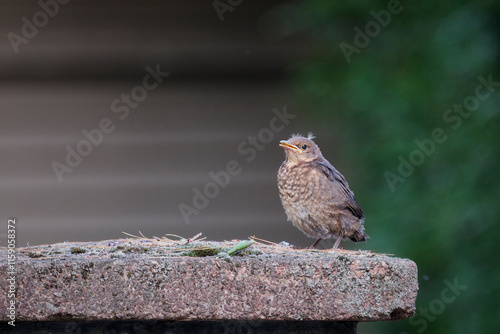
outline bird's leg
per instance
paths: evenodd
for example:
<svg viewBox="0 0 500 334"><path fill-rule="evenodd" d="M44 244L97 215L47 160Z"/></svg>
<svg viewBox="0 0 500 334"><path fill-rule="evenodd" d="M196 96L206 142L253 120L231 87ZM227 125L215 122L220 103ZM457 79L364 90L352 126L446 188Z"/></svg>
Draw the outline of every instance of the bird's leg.
<svg viewBox="0 0 500 334"><path fill-rule="evenodd" d="M319 238L308 248L310 249L314 249L317 245L322 239L323 238Z"/></svg>
<svg viewBox="0 0 500 334"><path fill-rule="evenodd" d="M337 249L340 243L340 242L343 238L343 236L341 235L339 235L332 249Z"/></svg>

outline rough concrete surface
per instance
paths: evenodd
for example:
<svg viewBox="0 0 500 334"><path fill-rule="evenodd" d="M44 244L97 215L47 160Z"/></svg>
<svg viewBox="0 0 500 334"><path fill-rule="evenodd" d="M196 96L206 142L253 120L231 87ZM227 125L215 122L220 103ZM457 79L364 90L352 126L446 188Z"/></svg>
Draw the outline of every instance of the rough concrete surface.
<svg viewBox="0 0 500 334"><path fill-rule="evenodd" d="M416 264L410 260L379 254L341 250L332 251L298 250L289 247L256 243L232 257L225 253L239 241L215 242L182 240L176 241L160 239L120 239L97 242L56 244L17 249L15 266L16 288L16 321L105 320L323 320L346 321L370 321L404 319L413 315L418 288ZM7 250L0 251L0 299L6 307L9 300L7 293L10 287L7 263ZM8 320L5 306L0 311L0 320Z"/></svg>

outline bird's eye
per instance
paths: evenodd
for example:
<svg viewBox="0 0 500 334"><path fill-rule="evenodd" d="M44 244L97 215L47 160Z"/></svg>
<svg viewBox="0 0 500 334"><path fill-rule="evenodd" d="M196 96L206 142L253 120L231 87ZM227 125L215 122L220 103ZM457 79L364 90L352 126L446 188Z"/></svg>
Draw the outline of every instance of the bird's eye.
<svg viewBox="0 0 500 334"><path fill-rule="evenodd" d="M302 147L303 150L307 149L307 145L305 144L303 144Z"/></svg>

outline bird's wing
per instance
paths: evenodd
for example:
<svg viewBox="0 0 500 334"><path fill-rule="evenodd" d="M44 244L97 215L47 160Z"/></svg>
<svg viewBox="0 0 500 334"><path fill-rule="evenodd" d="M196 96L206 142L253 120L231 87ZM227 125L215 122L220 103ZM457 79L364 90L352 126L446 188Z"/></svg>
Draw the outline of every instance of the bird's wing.
<svg viewBox="0 0 500 334"><path fill-rule="evenodd" d="M311 161L310 165L317 170L324 174L331 183L332 186L338 191L345 194L346 202L346 209L350 211L353 215L361 219L364 218L363 212L353 193L350 189L348 183L344 177L337 169L327 162L319 161Z"/></svg>

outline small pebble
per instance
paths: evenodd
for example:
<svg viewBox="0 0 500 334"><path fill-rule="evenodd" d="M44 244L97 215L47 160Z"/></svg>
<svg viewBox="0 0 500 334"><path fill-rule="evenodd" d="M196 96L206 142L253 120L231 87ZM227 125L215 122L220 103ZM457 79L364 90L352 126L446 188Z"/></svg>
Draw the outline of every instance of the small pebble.
<svg viewBox="0 0 500 334"><path fill-rule="evenodd" d="M289 243L285 241L282 241L278 244L281 246L289 247L293 248L297 248L294 245Z"/></svg>

